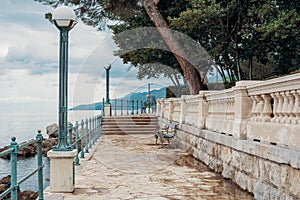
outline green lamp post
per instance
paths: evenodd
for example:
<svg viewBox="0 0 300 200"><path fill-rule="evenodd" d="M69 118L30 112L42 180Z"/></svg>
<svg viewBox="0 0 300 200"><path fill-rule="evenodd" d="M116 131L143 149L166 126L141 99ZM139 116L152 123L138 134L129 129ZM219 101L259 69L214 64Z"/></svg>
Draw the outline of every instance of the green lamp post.
<svg viewBox="0 0 300 200"><path fill-rule="evenodd" d="M59 68L59 91L58 124L58 146L53 147L53 151L72 151L72 146L67 144L67 118L68 112L67 114L68 107L67 102L68 104L68 32L75 26L77 22L77 18L74 11L70 7L62 6L55 9L52 16L52 21L59 30L60 32Z"/></svg>
<svg viewBox="0 0 300 200"><path fill-rule="evenodd" d="M109 71L111 68L111 64L107 64L109 63L105 64L104 68L106 71L106 104L110 104L109 93Z"/></svg>

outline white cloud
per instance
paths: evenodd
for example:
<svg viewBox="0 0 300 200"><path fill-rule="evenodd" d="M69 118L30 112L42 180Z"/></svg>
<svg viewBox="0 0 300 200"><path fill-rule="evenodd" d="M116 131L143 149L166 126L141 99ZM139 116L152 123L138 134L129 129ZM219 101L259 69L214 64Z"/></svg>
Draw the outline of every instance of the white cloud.
<svg viewBox="0 0 300 200"><path fill-rule="evenodd" d="M56 110L57 105L58 85L58 68L59 32L56 27L44 19L44 14L48 12L52 12L53 8L31 1L7 0L2 0L0 10L0 27L2 27L0 34L0 87L1 91L0 98L0 110L11 108L18 109L28 109L32 108L45 110L47 108ZM146 86L148 82L160 82L161 86L169 85L168 81L163 79L159 80L148 80L140 81L136 79L136 71L128 71L128 66L123 64L121 60L113 55L113 51L117 50L117 46L114 43L109 32L100 32L91 27L85 26L80 22L70 31L69 38L69 107L75 106L79 104L91 103L101 101L105 94L105 75L103 67L107 63L112 63L112 68L110 71L110 83L111 98L116 98L121 97L131 92L139 90L146 90Z"/></svg>

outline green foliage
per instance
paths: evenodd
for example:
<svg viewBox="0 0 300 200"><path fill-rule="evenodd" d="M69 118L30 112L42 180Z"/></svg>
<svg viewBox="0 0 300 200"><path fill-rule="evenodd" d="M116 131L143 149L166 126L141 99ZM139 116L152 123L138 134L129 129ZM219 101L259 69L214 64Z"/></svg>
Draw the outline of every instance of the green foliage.
<svg viewBox="0 0 300 200"><path fill-rule="evenodd" d="M191 0L192 7L181 13L179 17L169 18L172 28L185 33L201 43L214 59L217 65L221 68L223 72L227 72L232 78L233 82L236 75L240 75L241 79L245 79L252 78L247 76L255 66L251 66L254 58L257 64L267 69L275 74L287 73L299 68L300 64L300 47L299 26L299 0L280 1L266 0L268 1L256 0L241 0L237 1L229 0L214 0L210 1L202 0ZM238 71L242 63L249 63L244 71Z"/></svg>
<svg viewBox="0 0 300 200"><path fill-rule="evenodd" d="M204 47L214 61L215 65L222 77L224 82L228 82L228 85L234 85L235 81L242 79L264 78L276 75L287 74L300 68L300 0L294 0L181 0L161 0L158 6L159 11L172 29L183 33L192 38ZM107 0L103 1L77 0L35 0L55 7L62 4L75 6L77 14L85 24L104 29L107 23L115 35L133 29L144 27L154 27L152 23L138 0ZM165 45L162 39L154 35L134 35L127 38L130 42L117 37L113 38L121 50L117 53L124 61L139 69L138 78L158 78L161 73L167 77L172 76L178 78L183 74L180 66L172 53L154 48L136 49L132 51L123 51L128 45L132 47L147 37L149 45L153 41L160 41L159 45ZM151 63L160 63L160 65L155 65ZM177 72L172 75L172 71ZM168 66L168 68L161 67Z"/></svg>

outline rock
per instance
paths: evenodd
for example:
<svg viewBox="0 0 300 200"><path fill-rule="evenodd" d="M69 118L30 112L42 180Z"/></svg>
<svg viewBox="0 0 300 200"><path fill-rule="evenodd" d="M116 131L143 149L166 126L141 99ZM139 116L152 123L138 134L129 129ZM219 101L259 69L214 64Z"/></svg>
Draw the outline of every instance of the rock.
<svg viewBox="0 0 300 200"><path fill-rule="evenodd" d="M46 128L46 132L49 137L49 139L52 138L57 138L58 136L58 125L55 123L52 124L47 127Z"/></svg>
<svg viewBox="0 0 300 200"><path fill-rule="evenodd" d="M21 200L36 200L38 196L38 192L36 192L25 190L27 191L19 192L18 193L18 199Z"/></svg>
<svg viewBox="0 0 300 200"><path fill-rule="evenodd" d="M37 199L38 195L38 192L31 191L25 190L27 191L20 192L20 190L18 190L18 199L21 200L33 200ZM9 175L5 177L3 177L0 181L0 193L2 193L7 189L10 187L10 175ZM10 192L6 197L6 198L10 198Z"/></svg>
<svg viewBox="0 0 300 200"><path fill-rule="evenodd" d="M47 127L46 128L46 132L48 136L48 139L43 139L42 147L42 151L43 155L47 155L47 152L52 149L53 146L57 145L58 141L57 136L58 138L58 126L55 122ZM37 144L36 143L20 148L18 152L18 156L26 158L34 156L37 154ZM76 138L76 131L75 127L73 127L72 134L72 143L74 143ZM6 159L10 159L10 155L9 154L7 155L0 158ZM0 148L0 152L1 152L9 148L8 146L3 147L5 148ZM79 140L79 152L81 149L81 144ZM73 147L75 148L75 144Z"/></svg>
<svg viewBox="0 0 300 200"><path fill-rule="evenodd" d="M57 145L57 141L58 142L56 138L51 138L43 140L42 147L43 156L44 155L46 155L48 151L52 149L53 146Z"/></svg>
<svg viewBox="0 0 300 200"><path fill-rule="evenodd" d="M5 177L3 177L0 181L0 193L2 193L7 189L10 187L10 175L9 175Z"/></svg>
<svg viewBox="0 0 300 200"><path fill-rule="evenodd" d="M37 153L37 144L30 144L30 145L20 148L18 152L18 156L21 156L26 158L35 156Z"/></svg>

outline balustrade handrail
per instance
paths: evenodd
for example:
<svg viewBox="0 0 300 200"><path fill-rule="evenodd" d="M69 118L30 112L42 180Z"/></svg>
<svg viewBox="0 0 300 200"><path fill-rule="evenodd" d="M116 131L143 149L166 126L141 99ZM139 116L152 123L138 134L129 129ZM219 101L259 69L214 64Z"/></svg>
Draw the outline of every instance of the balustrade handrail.
<svg viewBox="0 0 300 200"><path fill-rule="evenodd" d="M202 91L197 95L184 95L180 98L176 99L159 99L157 102L157 116L171 120L175 120L183 124L222 133L240 139L245 139L258 142L268 143L273 145L288 146L294 148L300 148L300 139L299 135L300 129L300 73L292 75L264 81L240 81L232 88L224 90L214 91Z"/></svg>
<svg viewBox="0 0 300 200"><path fill-rule="evenodd" d="M43 200L43 170L42 170L44 166L42 160L42 145L43 137L40 130L39 130L37 136L36 134L36 139L29 140L18 144L15 137L11 137L11 142L8 149L0 153L0 157L7 155L10 155L11 170L10 173L11 178L10 182L10 187L0 194L0 199L4 198L6 196L10 193L11 193L11 199L13 200L17 200L18 196L18 186L36 173L38 173L38 198L39 200ZM19 181L17 179L17 155L20 147L21 148L27 146L36 142L37 144L37 150L38 154L37 159L37 168Z"/></svg>

